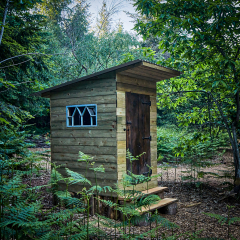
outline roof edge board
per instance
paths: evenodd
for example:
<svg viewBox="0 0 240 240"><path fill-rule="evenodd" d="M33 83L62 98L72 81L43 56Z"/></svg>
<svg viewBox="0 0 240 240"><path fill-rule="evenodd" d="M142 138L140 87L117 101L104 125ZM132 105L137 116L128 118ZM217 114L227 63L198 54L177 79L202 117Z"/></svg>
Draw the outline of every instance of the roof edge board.
<svg viewBox="0 0 240 240"><path fill-rule="evenodd" d="M157 78L159 79L144 76L133 73L125 72L122 72L118 73L118 74L131 77L134 78L138 78L143 80L155 82L155 83L159 81L165 80L166 78L161 79Z"/></svg>
<svg viewBox="0 0 240 240"><path fill-rule="evenodd" d="M181 73L179 71L170 69L162 66L147 62L143 61L143 64L142 65L147 67L156 69L162 71L167 72L173 74L179 74L177 75L178 77Z"/></svg>

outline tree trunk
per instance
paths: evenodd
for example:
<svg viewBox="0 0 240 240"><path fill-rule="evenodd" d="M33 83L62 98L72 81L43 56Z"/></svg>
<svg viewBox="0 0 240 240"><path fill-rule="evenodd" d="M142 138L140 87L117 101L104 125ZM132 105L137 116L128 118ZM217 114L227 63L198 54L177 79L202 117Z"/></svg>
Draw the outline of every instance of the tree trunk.
<svg viewBox="0 0 240 240"><path fill-rule="evenodd" d="M240 157L238 145L237 138L236 128L234 125L232 128L233 138L232 145L234 161L235 170L234 187L234 192L240 194Z"/></svg>
<svg viewBox="0 0 240 240"><path fill-rule="evenodd" d="M6 19L8 9L9 5L9 0L7 0L6 5L4 11L3 19L1 32L0 35L0 44L1 46L2 36L3 38L4 27Z"/></svg>

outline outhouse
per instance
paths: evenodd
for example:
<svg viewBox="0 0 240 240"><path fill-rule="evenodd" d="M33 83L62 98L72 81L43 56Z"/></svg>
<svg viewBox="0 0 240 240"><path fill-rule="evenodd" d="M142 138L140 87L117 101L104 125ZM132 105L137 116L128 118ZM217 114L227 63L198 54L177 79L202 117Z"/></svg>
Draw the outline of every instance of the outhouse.
<svg viewBox="0 0 240 240"><path fill-rule="evenodd" d="M65 167L85 175L86 165L77 161L79 151L91 156L94 158L95 166L103 165L105 173L97 173L97 181L99 185L114 187L122 178L123 174L130 170L130 164L126 156L127 148L135 156L145 152L141 157L139 161L134 161L132 170L134 174L157 175L157 128L156 121L157 117L156 96L156 83L159 81L172 78L180 75L180 72L145 61L141 60L136 60L123 64L58 85L39 92L35 94L50 99L51 152L51 161L63 166L59 169L60 173L65 174ZM136 190L142 191L146 189L147 183L140 183L136 185ZM148 182L148 188L153 188L158 185L157 178ZM88 171L86 177L94 183L94 171ZM72 185L71 191L78 192L82 185ZM151 172L148 166L152 167Z"/></svg>

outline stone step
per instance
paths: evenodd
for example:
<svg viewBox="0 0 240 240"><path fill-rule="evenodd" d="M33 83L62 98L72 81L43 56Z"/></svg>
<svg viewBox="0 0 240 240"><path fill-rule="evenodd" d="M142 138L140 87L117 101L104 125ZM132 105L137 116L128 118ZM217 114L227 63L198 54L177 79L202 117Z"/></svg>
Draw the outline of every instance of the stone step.
<svg viewBox="0 0 240 240"><path fill-rule="evenodd" d="M143 196L153 195L153 194L157 195L162 199L164 199L164 191L167 191L168 189L168 187L156 187L154 188L150 188L152 189L145 190L140 193L135 194L136 198L138 196L144 195ZM132 197L119 197L118 200L123 201L126 199L126 201L130 201L134 198Z"/></svg>

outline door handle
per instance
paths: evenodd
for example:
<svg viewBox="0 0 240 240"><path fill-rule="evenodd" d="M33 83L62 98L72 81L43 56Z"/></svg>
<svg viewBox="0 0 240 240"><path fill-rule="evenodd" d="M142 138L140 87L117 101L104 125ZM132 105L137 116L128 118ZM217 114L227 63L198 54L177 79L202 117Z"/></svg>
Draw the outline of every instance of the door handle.
<svg viewBox="0 0 240 240"><path fill-rule="evenodd" d="M145 139L149 139L151 142L151 136L147 137L142 137L143 141Z"/></svg>

